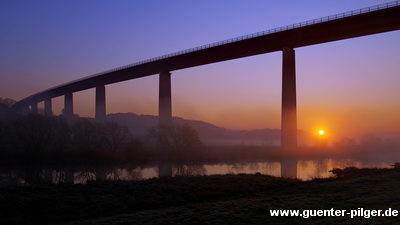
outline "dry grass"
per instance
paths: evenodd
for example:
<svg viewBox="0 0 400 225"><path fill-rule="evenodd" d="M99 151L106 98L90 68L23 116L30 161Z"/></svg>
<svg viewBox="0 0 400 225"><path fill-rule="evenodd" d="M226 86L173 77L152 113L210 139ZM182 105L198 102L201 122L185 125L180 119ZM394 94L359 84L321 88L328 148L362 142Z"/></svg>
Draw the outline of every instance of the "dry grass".
<svg viewBox="0 0 400 225"><path fill-rule="evenodd" d="M284 179L261 175L234 175L191 177L181 177L133 182L124 181L101 183L94 182L87 185L55 185L28 187L0 187L1 219L6 224L121 224L296 224L300 223L315 224L355 224L359 223L376 224L398 224L398 217L371 218L329 217L317 217L306 219L298 217L269 217L269 209L345 209L349 210L361 207L365 209L385 209L390 208L400 210L400 172L395 170L386 170L380 173L347 178L316 179L311 181L303 181L292 179Z"/></svg>

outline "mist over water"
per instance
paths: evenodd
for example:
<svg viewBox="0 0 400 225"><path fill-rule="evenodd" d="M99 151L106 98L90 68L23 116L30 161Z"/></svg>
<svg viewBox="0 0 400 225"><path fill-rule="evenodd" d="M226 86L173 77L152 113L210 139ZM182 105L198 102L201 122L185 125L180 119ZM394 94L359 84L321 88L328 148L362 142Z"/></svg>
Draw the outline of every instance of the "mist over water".
<svg viewBox="0 0 400 225"><path fill-rule="evenodd" d="M204 122L174 118L173 123L168 125L158 125L158 117L129 114L113 114L107 116L108 121L103 122L76 117L66 121L63 116L49 117L31 114L26 116L14 115L11 108L3 118L11 118L0 123L0 140L2 165L0 173L0 184L7 185L73 183L86 183L90 181L129 180L141 180L162 177L217 175L222 174L262 174L280 177L297 178L303 180L333 176L329 171L336 168L355 167L366 167L389 168L395 163L400 161L400 143L398 136L382 136L371 134L363 135L358 138L346 138L334 139L325 134L318 136L299 130L298 135L298 148L287 149L283 153L280 145L281 131L277 129L238 130L230 130Z"/></svg>

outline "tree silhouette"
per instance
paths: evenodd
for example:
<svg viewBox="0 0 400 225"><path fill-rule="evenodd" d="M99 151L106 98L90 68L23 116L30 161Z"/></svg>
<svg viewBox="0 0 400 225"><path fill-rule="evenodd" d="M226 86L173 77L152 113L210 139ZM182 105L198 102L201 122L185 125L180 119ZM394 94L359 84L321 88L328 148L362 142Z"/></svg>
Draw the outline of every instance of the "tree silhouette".
<svg viewBox="0 0 400 225"><path fill-rule="evenodd" d="M0 98L0 120L5 121L3 122L15 120L14 119L16 118L16 113L13 107L13 106L16 102L17 101L7 98Z"/></svg>
<svg viewBox="0 0 400 225"><path fill-rule="evenodd" d="M16 146L20 147L23 151L28 152L40 152L48 149L48 147L50 144L50 130L48 129L48 125L45 117L37 115L32 114L27 116L22 117L13 124L15 134L16 142Z"/></svg>
<svg viewBox="0 0 400 225"><path fill-rule="evenodd" d="M3 152L4 151L6 147L4 141L6 132L6 128L4 123L0 120L0 152Z"/></svg>
<svg viewBox="0 0 400 225"><path fill-rule="evenodd" d="M195 129L186 124L182 125L174 124L162 124L154 128L151 128L149 131L150 136L154 139L156 143L158 148L164 152L171 153L171 155L177 156L181 159L186 159L197 156L203 150L204 146L201 141Z"/></svg>
<svg viewBox="0 0 400 225"><path fill-rule="evenodd" d="M75 150L82 151L94 151L102 149L101 142L101 132L100 134L101 127L98 123L94 123L89 121L90 120L80 120L73 124L72 127L72 143Z"/></svg>
<svg viewBox="0 0 400 225"><path fill-rule="evenodd" d="M14 133L17 146L24 151L29 152L61 152L65 150L67 146L70 141L70 129L67 123L63 119L54 117L46 117L39 115L33 114L19 118L13 125Z"/></svg>
<svg viewBox="0 0 400 225"><path fill-rule="evenodd" d="M12 107L16 102L15 100L8 98L0 98L0 104L6 106L8 108L12 108Z"/></svg>
<svg viewBox="0 0 400 225"><path fill-rule="evenodd" d="M51 118L47 118L47 123L49 131L49 145L50 150L54 152L54 151L61 152L65 150L68 146L71 140L71 133L70 128L68 124L64 119L55 117L49 117Z"/></svg>
<svg viewBox="0 0 400 225"><path fill-rule="evenodd" d="M101 125L101 141L106 149L106 150L113 151L121 150L123 146L127 144L131 137L130 133L127 127L123 126L120 125L114 122L105 122L105 123Z"/></svg>

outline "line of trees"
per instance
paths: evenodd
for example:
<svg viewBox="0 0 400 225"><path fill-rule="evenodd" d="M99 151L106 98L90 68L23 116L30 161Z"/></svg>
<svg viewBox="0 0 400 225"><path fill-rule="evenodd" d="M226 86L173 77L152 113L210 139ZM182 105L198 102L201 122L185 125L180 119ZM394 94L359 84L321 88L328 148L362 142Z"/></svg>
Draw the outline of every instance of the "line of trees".
<svg viewBox="0 0 400 225"><path fill-rule="evenodd" d="M199 156L204 147L196 131L187 125L179 125L175 124L161 125L153 128L145 135L134 137L127 127L113 122L98 122L93 119L86 119L77 117L68 121L61 116L48 117L37 114L21 116L12 111L12 106L16 101L0 98L0 146L1 162L10 163L17 161L29 162L62 160L84 162L99 162L144 161L187 160Z"/></svg>
<svg viewBox="0 0 400 225"><path fill-rule="evenodd" d="M162 124L158 126L153 128L151 128L148 132L152 142L156 144L156 148L159 153L160 159L166 160L181 161L189 161L192 159L198 159L203 157L205 147L198 135L197 131L191 127L185 124L181 125L175 124Z"/></svg>
<svg viewBox="0 0 400 225"><path fill-rule="evenodd" d="M108 122L100 123L86 119L79 119L75 122L69 123L60 117L47 117L40 115L32 115L23 116L7 124L3 122L0 125L0 146L3 154L24 156L25 160L32 161L39 159L46 160L50 158L53 160L58 159L72 158L75 160L97 160L103 158L116 157L124 153L126 156L129 151L140 151L141 149L135 138L132 136L127 128L113 122Z"/></svg>

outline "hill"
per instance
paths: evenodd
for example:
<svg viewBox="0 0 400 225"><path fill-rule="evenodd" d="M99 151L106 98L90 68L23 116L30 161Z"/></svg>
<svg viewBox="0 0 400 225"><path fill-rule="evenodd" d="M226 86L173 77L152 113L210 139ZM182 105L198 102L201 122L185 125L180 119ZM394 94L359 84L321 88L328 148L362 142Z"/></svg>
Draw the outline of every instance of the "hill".
<svg viewBox="0 0 400 225"><path fill-rule="evenodd" d="M280 145L280 139L281 133L280 129L273 129L267 128L263 129L241 130L233 130L217 126L203 121L193 120L189 120L178 117L174 117L172 122L179 124L187 124L195 129L204 143L210 145L255 145L259 146L262 145L275 146ZM115 114L108 114L107 119L128 127L133 135L145 135L150 128L157 126L158 122L158 116L148 115L139 115L132 113L117 113ZM299 143L308 143L312 142L312 135L306 132L299 130Z"/></svg>

